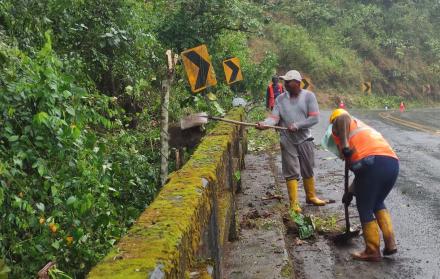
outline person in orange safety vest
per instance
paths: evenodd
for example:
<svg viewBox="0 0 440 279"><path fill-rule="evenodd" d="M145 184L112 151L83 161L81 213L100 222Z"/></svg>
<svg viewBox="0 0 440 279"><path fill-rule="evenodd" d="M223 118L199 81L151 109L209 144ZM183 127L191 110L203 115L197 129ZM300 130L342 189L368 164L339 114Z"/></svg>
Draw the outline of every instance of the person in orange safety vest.
<svg viewBox="0 0 440 279"><path fill-rule="evenodd" d="M279 79L278 76L273 76L272 79L272 83L267 87L266 98L266 108L272 111L275 104L275 101L278 96L285 91L281 83L279 83Z"/></svg>
<svg viewBox="0 0 440 279"><path fill-rule="evenodd" d="M397 252L397 248L390 214L386 208L384 201L394 185L398 176L399 170L399 161L397 156L389 144L380 133L375 130L361 121L352 117L345 109L335 109L330 117L330 125L328 131L331 129L332 136L330 137L336 145L340 153L340 157L348 161L350 170L354 173L355 177L348 193L344 194L343 199L343 203L350 204L354 195L356 198L356 203L362 227L366 247L364 251L351 254L355 260L376 261L381 260L382 256L380 252L380 237L379 230L382 231L385 247L383 250L383 256L391 255Z"/></svg>

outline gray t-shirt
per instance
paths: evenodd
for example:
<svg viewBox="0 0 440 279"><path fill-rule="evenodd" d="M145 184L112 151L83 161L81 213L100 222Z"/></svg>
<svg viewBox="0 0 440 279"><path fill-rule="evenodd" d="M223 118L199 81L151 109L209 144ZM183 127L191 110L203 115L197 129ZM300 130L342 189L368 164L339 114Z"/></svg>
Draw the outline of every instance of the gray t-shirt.
<svg viewBox="0 0 440 279"><path fill-rule="evenodd" d="M270 116L264 121L264 124L269 125L277 125L285 127L289 127L290 125L295 124L298 130L294 132L283 130L280 133L280 140L285 142L287 141L292 144L299 144L311 137L311 132L310 127L318 123L319 119L319 107L314 93L303 89L297 97L291 97L289 93L285 92L276 99L275 105Z"/></svg>

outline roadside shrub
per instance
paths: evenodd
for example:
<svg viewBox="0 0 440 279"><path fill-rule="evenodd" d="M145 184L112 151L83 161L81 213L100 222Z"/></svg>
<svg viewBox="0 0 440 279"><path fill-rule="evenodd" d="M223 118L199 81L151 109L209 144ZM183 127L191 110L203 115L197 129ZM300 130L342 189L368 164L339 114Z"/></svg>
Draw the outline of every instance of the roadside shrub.
<svg viewBox="0 0 440 279"><path fill-rule="evenodd" d="M142 134L125 130L121 125L117 110L112 109L112 99L87 90L77 85L71 76L65 72L66 67L52 50L49 33L46 33L46 43L33 59L16 48L0 44L0 60L3 66L0 70L0 186L0 252L7 260L12 270L12 278L32 278L49 260L55 260L59 268L76 277L82 277L89 268L101 258L134 220L155 195L158 173L154 163L159 158L153 153L146 153L146 141Z"/></svg>

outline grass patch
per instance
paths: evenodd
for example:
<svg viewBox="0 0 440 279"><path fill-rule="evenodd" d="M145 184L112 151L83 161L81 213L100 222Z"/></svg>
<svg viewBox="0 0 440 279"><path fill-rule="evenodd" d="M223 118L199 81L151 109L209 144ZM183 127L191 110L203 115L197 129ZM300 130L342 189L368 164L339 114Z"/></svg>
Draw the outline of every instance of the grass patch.
<svg viewBox="0 0 440 279"><path fill-rule="evenodd" d="M248 132L248 150L251 152L257 152L270 149L271 148L279 143L279 134L275 130L271 129L261 131L254 128L249 128L247 132ZM249 112L248 117L248 122L256 122L263 121L269 114L263 106L258 107L254 108Z"/></svg>
<svg viewBox="0 0 440 279"><path fill-rule="evenodd" d="M316 231L319 233L324 233L341 232L343 231L343 227L337 223L340 216L336 215L338 214L332 214L334 215L324 216L323 218L316 216L313 218L315 226Z"/></svg>
<svg viewBox="0 0 440 279"><path fill-rule="evenodd" d="M291 278L293 273L293 270L291 265L287 263L282 267L281 272L280 276L281 275L284 278Z"/></svg>
<svg viewBox="0 0 440 279"><path fill-rule="evenodd" d="M267 230L270 230L276 226L276 222L275 221L270 219L268 220L263 219L261 223L257 226L261 229Z"/></svg>

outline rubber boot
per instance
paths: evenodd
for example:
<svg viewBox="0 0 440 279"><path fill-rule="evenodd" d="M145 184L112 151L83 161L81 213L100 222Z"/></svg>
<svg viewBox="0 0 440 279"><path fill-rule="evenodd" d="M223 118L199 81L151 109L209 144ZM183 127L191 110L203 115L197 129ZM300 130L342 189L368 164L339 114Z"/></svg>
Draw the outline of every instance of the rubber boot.
<svg viewBox="0 0 440 279"><path fill-rule="evenodd" d="M306 203L308 204L312 204L318 206L322 206L326 205L326 202L320 199L316 196L315 188L315 184L314 177L309 177L311 178L304 178L303 181L306 194Z"/></svg>
<svg viewBox="0 0 440 279"><path fill-rule="evenodd" d="M376 218L379 226L382 232L385 245L385 247L383 250L383 255L387 256L390 255L395 254L397 251L397 246L396 246L394 233L390 215L387 209L383 209L376 212L375 213Z"/></svg>
<svg viewBox="0 0 440 279"><path fill-rule="evenodd" d="M301 213L302 211L299 205L298 200L298 192L297 194L298 186L298 180L292 179L294 180L289 180L286 182L289 196L290 205L290 209L294 210L297 213Z"/></svg>
<svg viewBox="0 0 440 279"><path fill-rule="evenodd" d="M379 227L377 222L374 220L367 223L362 224L363 233L366 247L363 252L357 252L352 254L353 259L357 260L368 261L381 261L380 246L380 242Z"/></svg>

